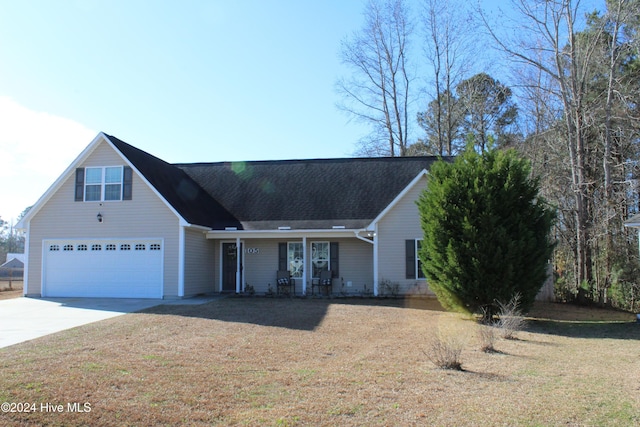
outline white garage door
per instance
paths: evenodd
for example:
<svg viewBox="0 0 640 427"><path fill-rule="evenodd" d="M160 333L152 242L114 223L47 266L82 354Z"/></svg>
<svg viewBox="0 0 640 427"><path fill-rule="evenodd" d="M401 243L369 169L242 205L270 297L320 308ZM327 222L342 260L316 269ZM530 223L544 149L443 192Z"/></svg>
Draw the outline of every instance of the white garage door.
<svg viewBox="0 0 640 427"><path fill-rule="evenodd" d="M163 243L161 239L114 239L68 240L57 239L44 241L43 254L44 277L43 296L48 297L102 297L125 298L161 298L163 282Z"/></svg>

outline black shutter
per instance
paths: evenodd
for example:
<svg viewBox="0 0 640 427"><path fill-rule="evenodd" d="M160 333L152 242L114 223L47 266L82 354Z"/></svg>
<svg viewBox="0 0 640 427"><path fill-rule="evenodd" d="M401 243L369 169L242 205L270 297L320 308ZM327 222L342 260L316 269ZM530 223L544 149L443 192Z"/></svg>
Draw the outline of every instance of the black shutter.
<svg viewBox="0 0 640 427"><path fill-rule="evenodd" d="M415 244L415 240L405 240L406 262L406 279L415 279L416 277L415 271L416 269L415 263L416 261Z"/></svg>
<svg viewBox="0 0 640 427"><path fill-rule="evenodd" d="M132 169L128 166L124 166L123 171L123 191L122 200L132 200Z"/></svg>
<svg viewBox="0 0 640 427"><path fill-rule="evenodd" d="M284 271L288 270L287 263L287 243L285 242L280 242L278 245L278 270L280 271Z"/></svg>
<svg viewBox="0 0 640 427"><path fill-rule="evenodd" d="M75 202L82 202L84 199L84 168L76 168L75 187Z"/></svg>
<svg viewBox="0 0 640 427"><path fill-rule="evenodd" d="M332 272L332 277L339 277L339 246L338 242L330 242L330 264Z"/></svg>

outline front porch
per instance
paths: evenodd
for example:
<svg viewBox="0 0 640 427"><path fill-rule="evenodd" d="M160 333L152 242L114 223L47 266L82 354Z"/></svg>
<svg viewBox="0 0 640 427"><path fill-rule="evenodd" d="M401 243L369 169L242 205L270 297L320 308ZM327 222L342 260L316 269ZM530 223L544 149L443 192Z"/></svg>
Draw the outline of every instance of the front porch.
<svg viewBox="0 0 640 427"><path fill-rule="evenodd" d="M368 294L377 295L374 276L374 254L375 238L350 230L339 229L308 232L285 230L278 230L278 233L237 230L211 231L207 233L207 239L211 240L215 247L215 288L217 292L243 293L250 289L258 295L278 294L277 271L289 271L293 286L290 292L297 296L319 295L321 271L332 271L331 285L328 294L361 295Z"/></svg>

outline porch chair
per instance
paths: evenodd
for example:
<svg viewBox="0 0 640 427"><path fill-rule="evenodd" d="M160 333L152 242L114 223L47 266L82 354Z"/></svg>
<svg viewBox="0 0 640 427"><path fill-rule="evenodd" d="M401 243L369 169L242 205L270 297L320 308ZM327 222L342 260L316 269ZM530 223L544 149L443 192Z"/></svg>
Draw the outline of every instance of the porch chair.
<svg viewBox="0 0 640 427"><path fill-rule="evenodd" d="M285 270L278 270L277 273L276 287L278 296L282 290L286 290L286 294L291 294L295 295L295 281L291 276L289 271Z"/></svg>
<svg viewBox="0 0 640 427"><path fill-rule="evenodd" d="M314 287L318 287L321 290L320 294L329 295L331 295L332 291L332 270L325 270L320 272L320 276L316 285L312 283L312 296L314 293ZM323 288L325 292L322 292Z"/></svg>

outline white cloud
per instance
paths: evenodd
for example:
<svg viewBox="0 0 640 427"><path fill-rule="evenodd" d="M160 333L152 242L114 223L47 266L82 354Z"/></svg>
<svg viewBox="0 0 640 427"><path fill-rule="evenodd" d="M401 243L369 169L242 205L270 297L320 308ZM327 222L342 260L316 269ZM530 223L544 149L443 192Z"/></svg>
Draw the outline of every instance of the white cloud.
<svg viewBox="0 0 640 427"><path fill-rule="evenodd" d="M0 217L5 220L15 219L27 207L34 204L38 199L92 140L97 133L72 120L47 113L30 110L7 97L0 96Z"/></svg>

